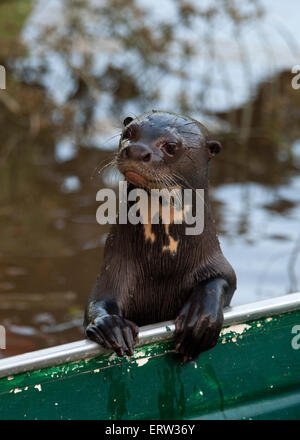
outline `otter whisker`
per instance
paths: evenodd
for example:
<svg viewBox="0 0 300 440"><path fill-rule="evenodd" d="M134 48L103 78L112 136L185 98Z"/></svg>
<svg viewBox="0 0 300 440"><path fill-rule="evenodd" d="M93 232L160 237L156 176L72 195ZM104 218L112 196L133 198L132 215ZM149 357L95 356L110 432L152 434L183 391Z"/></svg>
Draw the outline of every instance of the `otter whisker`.
<svg viewBox="0 0 300 440"><path fill-rule="evenodd" d="M92 173L91 177L90 178L91 180L94 179L96 172L98 175L100 174L107 168L111 166L114 167L115 167L117 163L116 158L117 157L113 157L109 162L102 166L101 166L106 159L105 159L99 164L96 167Z"/></svg>
<svg viewBox="0 0 300 440"><path fill-rule="evenodd" d="M119 132L116 134L115 134L108 138L104 141L104 145L113 139L117 137L120 137L122 133L122 132L123 131ZM120 129L120 127L117 128Z"/></svg>
<svg viewBox="0 0 300 440"><path fill-rule="evenodd" d="M190 156L186 150L186 155L190 160L195 168L196 170L197 168L197 166L193 158L191 157Z"/></svg>
<svg viewBox="0 0 300 440"><path fill-rule="evenodd" d="M205 206L205 207L209 208L208 204L202 196L197 193L196 189L182 176L181 175L177 175L174 173L176 177L177 177L183 181L188 187L188 189L191 189L195 195L201 199Z"/></svg>
<svg viewBox="0 0 300 440"><path fill-rule="evenodd" d="M191 134L198 136L200 136L200 133L192 132L193 131L188 131L180 130L180 133L184 133Z"/></svg>
<svg viewBox="0 0 300 440"><path fill-rule="evenodd" d="M183 126L196 124L196 122L194 121L190 121L192 122L188 122L182 125ZM179 128L181 127L180 125Z"/></svg>

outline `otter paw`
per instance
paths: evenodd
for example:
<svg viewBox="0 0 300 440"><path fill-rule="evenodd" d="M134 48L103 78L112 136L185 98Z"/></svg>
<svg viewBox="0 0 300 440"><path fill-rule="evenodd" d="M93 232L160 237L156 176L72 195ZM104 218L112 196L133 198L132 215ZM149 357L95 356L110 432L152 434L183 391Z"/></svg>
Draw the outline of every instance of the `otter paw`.
<svg viewBox="0 0 300 440"><path fill-rule="evenodd" d="M205 351L214 347L217 343L223 322L223 313L198 313L200 312L197 307L191 309L191 307L184 307L183 309L175 321L176 351L183 356L183 363L195 360L201 352Z"/></svg>
<svg viewBox="0 0 300 440"><path fill-rule="evenodd" d="M123 356L125 352L127 355L132 356L134 348L138 341L138 327L132 322L117 315L105 315L95 319L94 322L88 325L85 331L87 338L88 338L98 343L105 348L114 350L118 356Z"/></svg>

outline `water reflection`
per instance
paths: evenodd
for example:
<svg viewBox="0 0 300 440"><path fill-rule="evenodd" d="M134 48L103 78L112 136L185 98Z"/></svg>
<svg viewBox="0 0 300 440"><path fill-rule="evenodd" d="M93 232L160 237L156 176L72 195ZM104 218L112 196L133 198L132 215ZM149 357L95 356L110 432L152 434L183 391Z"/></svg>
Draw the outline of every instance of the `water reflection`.
<svg viewBox="0 0 300 440"><path fill-rule="evenodd" d="M186 113L203 121L223 143L224 150L214 163L211 180L214 212L224 251L236 269L240 286L233 303L243 303L300 289L299 269L300 265L300 149L299 116L300 93L291 87L291 66L297 64L299 36L298 24L294 18L300 12L298 3L290 0L292 10L280 20L283 9L280 1L258 1L246 1L238 7L227 1L193 3L181 0L164 1L164 7L141 0L85 1L23 1L0 4L0 61L7 69L7 91L0 91L0 122L2 141L0 148L0 323L6 326L8 337L7 350L0 353L4 356L82 338L81 317L88 292L100 267L104 243L108 228L96 224L96 191L103 186L115 186L119 175L108 167L99 173L109 161L117 144L122 121L125 116L156 108Z"/></svg>

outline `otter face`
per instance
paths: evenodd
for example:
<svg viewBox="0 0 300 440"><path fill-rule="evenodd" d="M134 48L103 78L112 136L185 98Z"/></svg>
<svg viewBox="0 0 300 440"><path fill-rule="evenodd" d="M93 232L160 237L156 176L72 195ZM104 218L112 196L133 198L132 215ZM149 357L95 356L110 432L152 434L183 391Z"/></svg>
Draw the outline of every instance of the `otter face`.
<svg viewBox="0 0 300 440"><path fill-rule="evenodd" d="M207 129L197 121L190 118L172 113L159 111L152 111L134 119L129 117L124 120L124 128L120 140L117 161L118 167L128 181L138 187L150 188L169 188L175 186L195 187L196 183L201 185L201 174L205 179L209 159L221 150L221 145L215 141L207 141Z"/></svg>

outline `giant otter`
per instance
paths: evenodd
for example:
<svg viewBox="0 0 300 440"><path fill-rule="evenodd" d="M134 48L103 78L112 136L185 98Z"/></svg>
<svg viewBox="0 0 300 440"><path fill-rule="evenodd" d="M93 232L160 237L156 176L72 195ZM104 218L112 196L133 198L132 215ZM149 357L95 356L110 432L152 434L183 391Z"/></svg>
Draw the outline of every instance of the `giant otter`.
<svg viewBox="0 0 300 440"><path fill-rule="evenodd" d="M204 189L204 231L197 235L185 235L185 224L176 224L170 220L170 224L114 224L105 244L103 268L91 292L86 308L84 324L86 336L106 348L113 349L119 356L132 355L138 339L138 326L169 320L175 320L176 351L183 356L184 361L194 360L201 352L213 347L217 342L223 321L223 307L229 305L236 286L236 276L231 266L222 254L210 210L208 188L210 159L221 150L220 142L209 140L206 128L196 120L173 113L153 110L138 117L125 119L116 160L117 166L128 182L128 189L137 188L159 188Z"/></svg>

